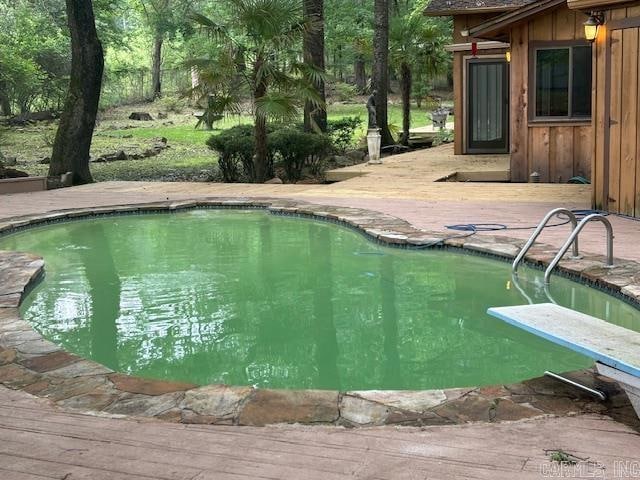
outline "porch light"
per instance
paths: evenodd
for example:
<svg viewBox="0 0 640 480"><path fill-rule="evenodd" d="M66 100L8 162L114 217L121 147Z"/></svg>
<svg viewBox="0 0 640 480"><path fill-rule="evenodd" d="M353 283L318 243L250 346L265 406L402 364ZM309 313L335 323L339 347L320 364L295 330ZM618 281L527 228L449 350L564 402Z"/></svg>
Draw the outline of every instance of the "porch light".
<svg viewBox="0 0 640 480"><path fill-rule="evenodd" d="M584 24L585 37L589 42L593 42L597 39L599 27L604 23L604 19L602 13L591 12L590 16Z"/></svg>
<svg viewBox="0 0 640 480"><path fill-rule="evenodd" d="M509 50L507 50L505 54L505 58L507 63L511 63L511 51Z"/></svg>

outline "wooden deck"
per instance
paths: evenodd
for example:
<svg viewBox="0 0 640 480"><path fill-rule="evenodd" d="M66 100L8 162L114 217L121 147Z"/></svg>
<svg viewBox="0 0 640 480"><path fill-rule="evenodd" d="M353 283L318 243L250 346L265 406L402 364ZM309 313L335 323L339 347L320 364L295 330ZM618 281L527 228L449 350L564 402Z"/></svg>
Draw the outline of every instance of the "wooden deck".
<svg viewBox="0 0 640 480"><path fill-rule="evenodd" d="M523 422L414 429L384 428L352 430L287 426L260 428L185 425L79 415L54 409L47 402L0 387L0 480L55 479L217 479L319 479L352 478L412 480L465 478L482 479L538 479L559 465L549 463L548 450L560 449L589 460L580 463L573 477L601 477L603 465L608 475L614 471L614 462L638 461L640 434L608 418L592 415L563 418L544 418ZM565 185L434 183L436 179L455 171L501 170L505 159L487 157L475 159L454 156L450 147L399 156L369 170L366 175L333 185L245 185L133 182L111 182L61 190L0 197L0 220L16 216L82 207L217 196L288 197L337 205L348 205L373 209L401 217L422 228L437 230L450 223L498 221L515 225L535 224L549 208L557 205L587 207L590 201L589 186ZM640 223L616 218L617 256L640 259L637 243ZM603 240L600 230L580 238L585 251L599 251ZM543 241L559 244L565 240L566 230L554 228ZM508 234L527 237L531 232L517 229Z"/></svg>
<svg viewBox="0 0 640 480"><path fill-rule="evenodd" d="M41 400L0 387L0 478L5 480L48 479L80 480L161 479L171 480L280 479L369 479L410 480L467 478L471 479L514 480L538 479L561 466L549 461L550 451L562 450L584 460L573 466L574 478L599 477L614 472L614 462L635 462L640 448L640 435L627 427L606 418L593 415L557 419L547 418L524 422L415 429L383 428L348 430L337 428L296 427L292 426L259 428L186 425L86 416L55 410Z"/></svg>

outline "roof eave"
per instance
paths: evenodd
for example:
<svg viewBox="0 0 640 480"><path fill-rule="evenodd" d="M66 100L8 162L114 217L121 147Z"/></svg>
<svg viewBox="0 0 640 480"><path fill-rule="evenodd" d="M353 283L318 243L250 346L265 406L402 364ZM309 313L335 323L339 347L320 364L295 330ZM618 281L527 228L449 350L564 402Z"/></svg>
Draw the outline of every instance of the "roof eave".
<svg viewBox="0 0 640 480"><path fill-rule="evenodd" d="M432 17L447 16L451 16L472 14L495 13L501 13L511 11L520 7L506 6L501 7L484 7L460 9L448 9L430 10L428 6L423 12L423 15Z"/></svg>
<svg viewBox="0 0 640 480"><path fill-rule="evenodd" d="M566 3L567 0L542 0L519 8L489 20L470 29L469 34L471 37L487 39L505 39L504 30L512 25L539 14L549 9L554 8Z"/></svg>

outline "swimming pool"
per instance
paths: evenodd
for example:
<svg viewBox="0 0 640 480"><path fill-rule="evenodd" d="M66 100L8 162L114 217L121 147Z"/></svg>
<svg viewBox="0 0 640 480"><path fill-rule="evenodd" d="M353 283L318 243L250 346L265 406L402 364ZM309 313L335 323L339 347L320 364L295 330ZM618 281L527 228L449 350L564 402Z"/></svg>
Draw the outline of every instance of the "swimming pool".
<svg viewBox="0 0 640 480"><path fill-rule="evenodd" d="M416 390L516 382L550 370L569 370L589 366L590 360L528 335L485 315L487 306L527 303L524 295L511 283L508 263L447 251L419 251L390 248L371 242L354 230L314 220L276 216L263 211L193 210L169 215L110 216L33 228L0 239L0 249L29 251L44 256L47 276L24 301L21 314L42 334L68 350L122 372L138 376L186 381L198 384L220 383L275 388L356 390L379 389ZM549 293L558 303L638 330L637 310L612 296L562 278L555 278ZM523 292L535 302L549 301L540 281L541 272L525 269L521 273Z"/></svg>

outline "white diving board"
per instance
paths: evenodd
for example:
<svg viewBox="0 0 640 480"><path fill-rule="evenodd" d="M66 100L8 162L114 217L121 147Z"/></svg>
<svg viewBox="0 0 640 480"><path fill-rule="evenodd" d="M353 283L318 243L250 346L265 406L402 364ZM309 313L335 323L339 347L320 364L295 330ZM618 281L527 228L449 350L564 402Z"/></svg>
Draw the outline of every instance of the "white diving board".
<svg viewBox="0 0 640 480"><path fill-rule="evenodd" d="M601 363L640 378L640 333L606 322L600 319L553 304L535 304L529 305L506 307L496 307L488 309L489 314L510 324L557 344L592 358Z"/></svg>
<svg viewBox="0 0 640 480"><path fill-rule="evenodd" d="M640 417L640 333L606 322L600 319L553 304L530 305L489 308L487 313L510 324L554 343L565 347L594 359L599 372L619 382L625 389L636 411Z"/></svg>

